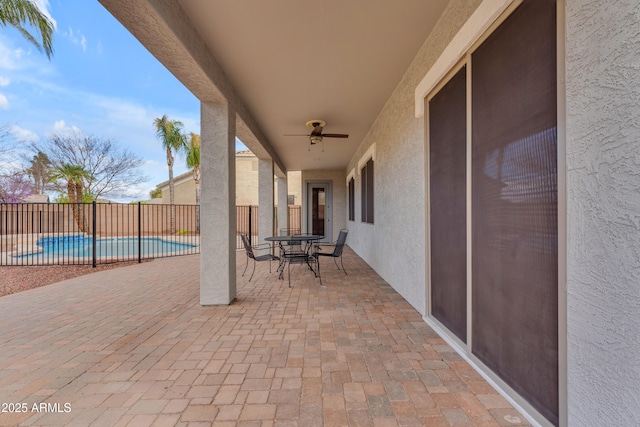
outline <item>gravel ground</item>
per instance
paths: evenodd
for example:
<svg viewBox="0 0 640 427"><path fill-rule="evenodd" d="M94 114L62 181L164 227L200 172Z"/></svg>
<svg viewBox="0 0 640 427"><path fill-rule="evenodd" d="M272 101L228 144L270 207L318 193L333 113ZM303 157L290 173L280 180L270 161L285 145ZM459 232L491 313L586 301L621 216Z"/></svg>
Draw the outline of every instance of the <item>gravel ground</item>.
<svg viewBox="0 0 640 427"><path fill-rule="evenodd" d="M68 279L108 269L123 267L129 265L135 264L138 262L124 262L120 263L115 263L99 265L95 268L89 265L38 266L4 266L0 267L0 297L6 295L15 293L59 282Z"/></svg>

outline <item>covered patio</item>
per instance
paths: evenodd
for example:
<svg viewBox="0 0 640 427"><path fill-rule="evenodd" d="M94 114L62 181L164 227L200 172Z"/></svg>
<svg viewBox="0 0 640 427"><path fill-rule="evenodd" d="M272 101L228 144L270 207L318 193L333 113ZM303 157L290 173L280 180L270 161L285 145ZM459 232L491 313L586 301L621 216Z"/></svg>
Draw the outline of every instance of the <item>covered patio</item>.
<svg viewBox="0 0 640 427"><path fill-rule="evenodd" d="M231 305L202 306L199 301L199 255L165 259L96 273L25 292L0 298L0 402L26 405L26 412L0 412L0 425L133 426L219 426L230 425L263 426L397 426L496 426L529 425L525 419L423 321L422 316L350 249L345 252L346 276L329 261L323 269L324 288L307 269L297 266L292 273L292 289L270 272L267 263L259 263L252 282L241 276L245 256L238 253L236 270L238 279L237 297Z"/></svg>

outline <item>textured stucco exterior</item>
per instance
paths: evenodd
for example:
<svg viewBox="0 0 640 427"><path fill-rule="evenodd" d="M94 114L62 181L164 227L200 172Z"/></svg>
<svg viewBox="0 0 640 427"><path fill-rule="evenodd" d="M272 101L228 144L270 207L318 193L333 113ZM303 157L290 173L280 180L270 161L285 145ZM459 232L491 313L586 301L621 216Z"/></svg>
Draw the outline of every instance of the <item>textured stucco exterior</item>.
<svg viewBox="0 0 640 427"><path fill-rule="evenodd" d="M258 160L255 156L251 155L236 153L236 206L251 205L257 205L259 200L258 191Z"/></svg>
<svg viewBox="0 0 640 427"><path fill-rule="evenodd" d="M229 105L201 103L201 122L202 196L200 213L201 223L201 257L207 261L200 263L200 304L205 305L229 305L236 297L236 249L235 168L235 144L236 114Z"/></svg>
<svg viewBox="0 0 640 427"><path fill-rule="evenodd" d="M195 204L196 195L195 194L195 182L193 178L193 173L190 171L174 178L174 204ZM162 199L161 197L162 204L170 204L170 190L169 181L165 181L156 186L162 191Z"/></svg>
<svg viewBox="0 0 640 427"><path fill-rule="evenodd" d="M274 199L274 170L272 161L260 159L258 162L258 189L259 201L258 224L259 242L263 242L265 238L272 236L274 231L274 201L278 199Z"/></svg>
<svg viewBox="0 0 640 427"><path fill-rule="evenodd" d="M347 167L347 174L355 170L355 221L348 221L348 229L355 231L349 235L349 245L392 286L421 313L425 314L425 163L424 118L415 118L414 95L416 87L460 28L479 5L480 1L456 0L450 3L433 32L427 39L403 78L388 101L366 137ZM375 168L375 224L368 224L360 222L360 176L357 164L374 142L376 146Z"/></svg>
<svg viewBox="0 0 640 427"><path fill-rule="evenodd" d="M566 0L566 79L567 185L567 288L568 404L569 426L640 426L640 56L640 6L637 1L604 2L592 0Z"/></svg>

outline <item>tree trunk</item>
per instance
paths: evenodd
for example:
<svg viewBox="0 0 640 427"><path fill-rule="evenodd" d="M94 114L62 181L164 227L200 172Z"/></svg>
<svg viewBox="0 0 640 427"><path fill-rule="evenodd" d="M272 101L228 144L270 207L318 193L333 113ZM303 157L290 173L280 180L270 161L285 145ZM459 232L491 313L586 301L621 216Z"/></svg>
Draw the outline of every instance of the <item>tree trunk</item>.
<svg viewBox="0 0 640 427"><path fill-rule="evenodd" d="M173 165L173 158L170 147L167 147L167 161L169 172L169 177L170 199L170 234L173 235L175 234L175 207L174 188Z"/></svg>
<svg viewBox="0 0 640 427"><path fill-rule="evenodd" d="M86 232L86 222L84 206L83 201L83 187L82 182L75 181L75 194L76 200L78 204L78 225L81 232Z"/></svg>
<svg viewBox="0 0 640 427"><path fill-rule="evenodd" d="M72 179L67 182L67 188L69 200L71 207L75 223L78 225L80 231L82 231L81 224L79 220L79 215L78 206L76 200L75 183Z"/></svg>
<svg viewBox="0 0 640 427"><path fill-rule="evenodd" d="M194 180L195 184L196 202L196 231L198 235L200 232L200 173L199 168L195 167L193 171Z"/></svg>

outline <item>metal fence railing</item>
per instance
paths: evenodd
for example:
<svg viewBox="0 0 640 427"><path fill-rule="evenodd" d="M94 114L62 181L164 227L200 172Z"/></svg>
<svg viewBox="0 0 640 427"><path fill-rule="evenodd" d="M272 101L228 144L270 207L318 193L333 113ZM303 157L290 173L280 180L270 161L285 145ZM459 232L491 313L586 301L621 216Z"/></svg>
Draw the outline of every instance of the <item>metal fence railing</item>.
<svg viewBox="0 0 640 427"><path fill-rule="evenodd" d="M257 241L258 237L258 217L259 207L254 205L238 205L236 208L236 249L242 249L243 245L239 235L246 234L250 237L251 244L262 243ZM288 205L288 229L301 229L301 205ZM277 235L277 207L274 207L274 223L272 232Z"/></svg>
<svg viewBox="0 0 640 427"><path fill-rule="evenodd" d="M185 205L107 204L109 203L44 203L0 204L0 266L15 265L93 265L124 261L141 261L145 259L200 253L200 242L199 205ZM241 249L242 243L239 236L244 233L252 237L252 243L258 243L258 206L236 206L236 248ZM289 229L301 229L301 206L289 205ZM277 227L277 211L274 211L274 234Z"/></svg>
<svg viewBox="0 0 640 427"><path fill-rule="evenodd" d="M240 238L241 233L249 236L251 242L253 243L257 242L258 234L258 213L259 209L258 206L250 205L238 205L236 208L236 248L240 249L244 247Z"/></svg>
<svg viewBox="0 0 640 427"><path fill-rule="evenodd" d="M141 261L146 259L199 253L200 242L197 205L104 204L94 203L59 204L51 203L0 204L0 265L45 265L88 264L93 265L124 261Z"/></svg>

